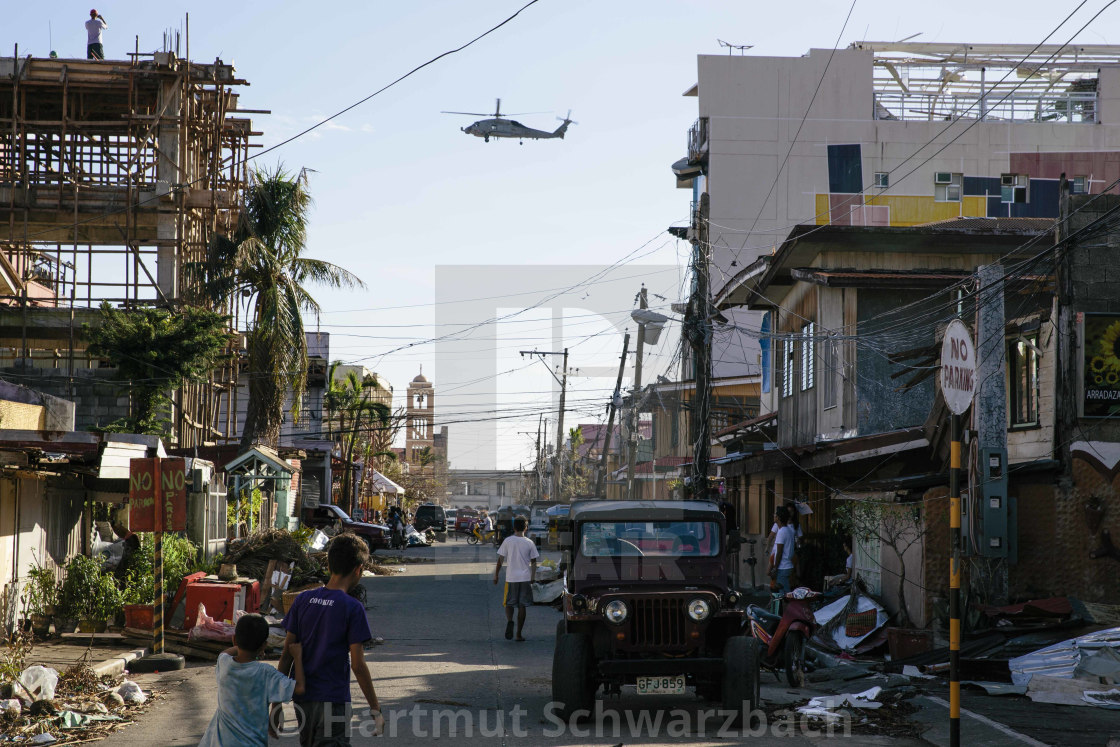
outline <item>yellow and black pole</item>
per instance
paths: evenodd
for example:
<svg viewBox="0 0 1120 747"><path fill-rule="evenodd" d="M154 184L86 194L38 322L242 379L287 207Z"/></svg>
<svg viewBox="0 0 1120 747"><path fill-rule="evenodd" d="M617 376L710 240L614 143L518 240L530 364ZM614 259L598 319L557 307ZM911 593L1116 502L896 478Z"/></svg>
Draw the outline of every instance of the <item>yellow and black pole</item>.
<svg viewBox="0 0 1120 747"><path fill-rule="evenodd" d="M961 507L960 484L961 460L961 416L953 413L951 419L950 468L949 474L950 546L950 590L949 653L950 673L949 690L950 712L950 747L960 747L960 681L961 615L960 601L961 579Z"/></svg>
<svg viewBox="0 0 1120 747"><path fill-rule="evenodd" d="M163 539L163 530L170 510L163 505L162 486L162 467L160 458L155 458L153 493L155 509L154 553L153 560L155 602L153 610L153 654L164 654L164 611L165 607L163 561L162 551Z"/></svg>

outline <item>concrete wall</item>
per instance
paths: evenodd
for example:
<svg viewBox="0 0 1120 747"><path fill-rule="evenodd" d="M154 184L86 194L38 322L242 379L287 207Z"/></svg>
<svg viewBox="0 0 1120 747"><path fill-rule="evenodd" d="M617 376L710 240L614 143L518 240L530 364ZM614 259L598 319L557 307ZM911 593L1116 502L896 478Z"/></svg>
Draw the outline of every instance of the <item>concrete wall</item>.
<svg viewBox="0 0 1120 747"><path fill-rule="evenodd" d="M33 387L35 391L49 396L42 398L47 410L44 428L52 430L73 430L84 431L101 428L118 419L129 416L129 399L127 387L116 379L116 369L75 369L72 386L66 369L53 369L10 367L0 369L0 380Z"/></svg>
<svg viewBox="0 0 1120 747"><path fill-rule="evenodd" d="M708 190L711 200L712 237L724 234L725 241L715 243L713 286L781 242L794 224L815 222L819 211L816 196L830 193L827 144L861 144L863 186L868 186L875 171L893 171L887 197L933 197L935 170L996 178L1011 170L1010 153L1120 151L1120 69L1102 68L1099 85L1098 124L987 121L976 124L943 151L908 176L902 176L933 154L933 146L912 159L919 147L932 140L942 144L962 132L966 125L942 121L895 121L874 119L872 53L856 49L837 49L799 135L797 131L832 50L812 50L802 57L698 56L699 116L710 119ZM964 203L941 203L938 208L925 201L909 222L925 222L959 215ZM791 156L780 176L776 174L788 150ZM904 210L901 199L892 209Z"/></svg>

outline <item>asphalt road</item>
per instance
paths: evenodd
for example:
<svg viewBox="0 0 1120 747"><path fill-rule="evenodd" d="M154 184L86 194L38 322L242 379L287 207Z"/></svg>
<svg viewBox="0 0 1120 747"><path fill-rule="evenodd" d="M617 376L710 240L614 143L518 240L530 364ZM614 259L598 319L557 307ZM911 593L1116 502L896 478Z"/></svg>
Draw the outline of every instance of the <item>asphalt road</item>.
<svg viewBox="0 0 1120 747"><path fill-rule="evenodd" d="M464 542L452 542L429 549L408 552L433 556L435 564L409 564L404 574L366 579L371 628L386 641L366 653L388 725L386 738L403 745L429 744L433 739L454 744L469 742L509 745L711 745L780 743L784 745L833 741L814 731L769 722L745 734L740 728L720 733L724 721L713 711L717 706L689 695L648 697L627 694L601 703L602 715L569 728L549 709L552 651L559 612L547 607L530 608L523 643L505 640L500 588L492 585L493 547L468 547ZM213 713L216 689L212 665L189 665L186 671L136 677L142 685L166 692L139 723L121 730L106 743L125 745L196 745ZM832 739L850 744L913 745L921 741L859 736L846 738L839 732ZM763 699L771 703L792 697L769 676L763 679ZM365 707L359 688L352 682L352 695L356 704ZM356 734L354 744L378 743L379 739ZM273 740L276 745L298 745L295 737Z"/></svg>

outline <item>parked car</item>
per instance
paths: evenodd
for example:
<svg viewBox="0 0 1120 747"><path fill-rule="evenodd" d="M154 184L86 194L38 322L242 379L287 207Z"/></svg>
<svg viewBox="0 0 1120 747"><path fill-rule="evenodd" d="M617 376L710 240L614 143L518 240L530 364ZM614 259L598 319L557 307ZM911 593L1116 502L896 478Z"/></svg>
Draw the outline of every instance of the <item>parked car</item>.
<svg viewBox="0 0 1120 747"><path fill-rule="evenodd" d="M563 617L558 624L552 672L552 700L561 704L565 718L580 709L592 710L597 691L618 695L623 685L636 685L638 695L684 695L689 685L702 697L721 702L722 708L748 717L759 705L759 661L756 640L743 634L745 614L739 595L729 584L725 520L716 503L704 501L588 501L574 502L561 537L567 570L562 598Z"/></svg>
<svg viewBox="0 0 1120 747"><path fill-rule="evenodd" d="M554 501L534 501L530 506L531 511L527 535L531 539L539 546L545 543L548 533L548 509L558 504Z"/></svg>
<svg viewBox="0 0 1120 747"><path fill-rule="evenodd" d="M447 530L447 521L443 507L435 504L425 503L416 508L413 525L420 533L430 528L438 533L445 533Z"/></svg>
<svg viewBox="0 0 1120 747"><path fill-rule="evenodd" d="M450 529L454 527L456 517L459 509L457 508L445 508L444 511L445 516L447 525Z"/></svg>
<svg viewBox="0 0 1120 747"><path fill-rule="evenodd" d="M461 534L465 534L469 533L470 528L473 523L478 520L480 516L480 512L471 508L460 508L457 513L454 524L454 532Z"/></svg>
<svg viewBox="0 0 1120 747"><path fill-rule="evenodd" d="M390 529L386 526L363 522L354 521L341 507L331 504L321 504L313 509L304 509L303 520L304 526L325 530L331 530L327 533L335 533L343 531L355 533L365 541L371 552L380 549L388 549L390 545Z"/></svg>

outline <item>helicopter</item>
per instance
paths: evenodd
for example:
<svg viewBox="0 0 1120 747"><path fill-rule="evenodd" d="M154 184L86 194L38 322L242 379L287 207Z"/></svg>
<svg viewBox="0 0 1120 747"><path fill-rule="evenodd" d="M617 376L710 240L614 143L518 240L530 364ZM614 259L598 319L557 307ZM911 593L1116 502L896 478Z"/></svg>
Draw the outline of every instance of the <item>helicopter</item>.
<svg viewBox="0 0 1120 747"><path fill-rule="evenodd" d="M501 99L497 98L495 112L490 114L450 111L444 111L440 113L448 114L492 117L488 119L483 119L461 129L463 133L483 138L486 143L491 137L500 138L517 138L523 146L523 139L549 139L558 138L563 139L569 125L577 123L570 119L570 110L565 118L556 117L562 124L556 130L551 132L528 127L515 120L508 119L508 117L518 115L503 115L500 110Z"/></svg>

